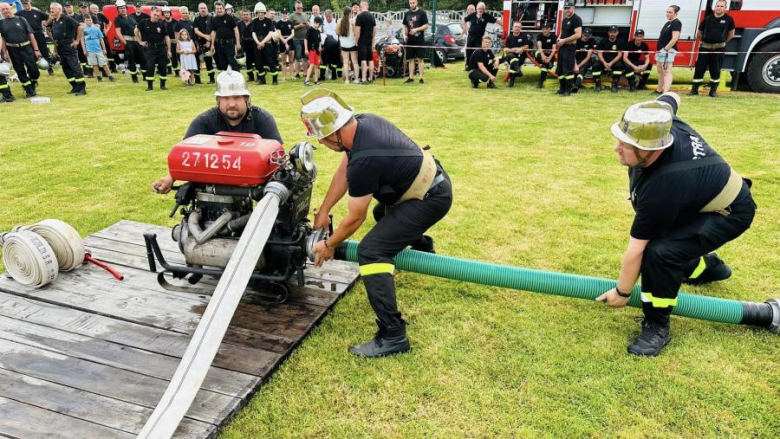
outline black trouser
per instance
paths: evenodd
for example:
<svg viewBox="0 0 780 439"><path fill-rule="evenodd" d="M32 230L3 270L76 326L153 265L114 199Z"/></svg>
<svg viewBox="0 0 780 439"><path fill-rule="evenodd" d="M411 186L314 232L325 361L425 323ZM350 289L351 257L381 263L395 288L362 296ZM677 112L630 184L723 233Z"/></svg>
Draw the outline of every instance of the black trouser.
<svg viewBox="0 0 780 439"><path fill-rule="evenodd" d="M87 55L83 48L79 45L80 46L76 49L81 70L87 75L91 77L92 73L92 70L88 64Z"/></svg>
<svg viewBox="0 0 780 439"><path fill-rule="evenodd" d="M213 82L216 71L214 68L214 58L211 56L206 56L205 54L207 50L205 46L206 40L200 39L198 42L199 50L197 56L197 63L198 69L193 73L195 74L196 82L200 82L201 75L200 72L201 60L205 61L206 68L206 72L209 77L211 82Z"/></svg>
<svg viewBox="0 0 780 439"><path fill-rule="evenodd" d="M83 73L80 66L77 51L77 49L71 46L69 42L56 42L57 52L60 58L63 73L71 84L74 90L79 88L80 84L85 84Z"/></svg>
<svg viewBox="0 0 780 439"><path fill-rule="evenodd" d="M710 83L719 83L724 56L723 52L726 48L714 49L708 49L700 48L698 57L695 66L695 70L693 80L694 84L702 83L704 78L705 71L710 70Z"/></svg>
<svg viewBox="0 0 780 439"><path fill-rule="evenodd" d="M602 79L602 76L611 75L613 85L618 83L621 77L625 72L625 67L622 61L618 61L612 66L612 70L609 72L605 71L604 65L599 61L594 64L593 69L593 76L594 80L599 81ZM611 59L606 61L611 62Z"/></svg>
<svg viewBox="0 0 780 439"><path fill-rule="evenodd" d="M256 53L256 44L253 39L242 39L241 44L242 49L245 55L246 62L245 65L247 72L251 79L256 72L257 74L255 51Z"/></svg>
<svg viewBox="0 0 780 439"><path fill-rule="evenodd" d="M51 54L48 47L45 35L42 31L38 31L33 34L38 46L40 52L43 58L47 60L51 65L52 63Z"/></svg>
<svg viewBox="0 0 780 439"><path fill-rule="evenodd" d="M215 47L215 58L217 70L221 72L226 70L229 65L234 71L238 72L240 69L235 57L235 42L232 40L216 40Z"/></svg>
<svg viewBox="0 0 780 439"><path fill-rule="evenodd" d="M176 47L176 40L171 38L171 56L168 61L167 67L169 71L175 75L178 75L179 63L178 54L175 53Z"/></svg>
<svg viewBox="0 0 780 439"><path fill-rule="evenodd" d="M446 215L452 204L453 199L451 182L445 172L445 180L429 191L424 200L411 199L393 207L388 208L386 213L361 241L358 247L358 259L362 278L367 291L369 301L377 316L380 327L395 328L405 324L398 309L393 275L394 269L394 257L402 250L421 239L423 234Z"/></svg>
<svg viewBox="0 0 780 439"><path fill-rule="evenodd" d="M0 94L5 98L12 98L13 96L9 85L7 82L7 78L4 76L0 75Z"/></svg>
<svg viewBox="0 0 780 439"><path fill-rule="evenodd" d="M106 51L106 59L108 63L110 71L116 72L116 64L115 53L113 50L109 40L107 36L104 36L104 43Z"/></svg>
<svg viewBox="0 0 780 439"><path fill-rule="evenodd" d="M592 70L594 63L592 56L591 59L586 62L580 67L579 72L575 72L575 78L577 83L581 83L584 79L585 76L589 70ZM577 59L575 57L575 66L583 62L584 57Z"/></svg>
<svg viewBox="0 0 780 439"><path fill-rule="evenodd" d="M146 63L146 70L144 73L144 79L147 81L154 81L155 77L155 66L157 70L158 78L162 81L167 80L167 64L168 60L167 53L167 47L165 43L149 43L145 53Z"/></svg>
<svg viewBox="0 0 780 439"><path fill-rule="evenodd" d="M18 76L19 80L26 91L32 87L32 82L38 80L40 76L39 70L36 64L36 59L31 45L16 48L8 46L8 52L14 69Z"/></svg>
<svg viewBox="0 0 780 439"><path fill-rule="evenodd" d="M140 65L141 72L144 73L146 69L146 61L143 52L139 43L135 41L126 41L124 53L128 71L133 76L137 75L138 71L137 65Z"/></svg>
<svg viewBox="0 0 780 439"><path fill-rule="evenodd" d="M648 64L647 68L641 73L637 73L627 65L625 65L626 72L625 76L630 82L634 81L638 79L642 88L645 85L652 69L652 64Z"/></svg>
<svg viewBox="0 0 780 439"><path fill-rule="evenodd" d="M483 35L476 35L469 33L467 37L465 63L467 67L468 67L472 54L481 47L481 41Z"/></svg>
<svg viewBox="0 0 780 439"><path fill-rule="evenodd" d="M687 222L676 227L664 237L650 241L644 251L641 269L643 312L648 319L667 323L673 308L677 302L677 296L683 279L690 276L702 262L702 256L706 255L739 236L749 228L754 218L756 207L751 195L747 182L743 182L743 189L729 208L731 212L728 216L717 213L700 213Z"/></svg>
<svg viewBox="0 0 780 439"><path fill-rule="evenodd" d="M542 55L540 51L537 50L536 52L535 50L534 57L538 64L539 62L541 72L546 74L550 71L552 71L554 67L554 62L552 57L548 63L544 63L542 59Z"/></svg>
<svg viewBox="0 0 780 439"><path fill-rule="evenodd" d="M254 44L255 50L255 63L257 71L258 80L265 80L267 73L274 77L278 74L276 58L276 52L272 46L274 45L269 42L264 45L262 49L258 49L256 44Z"/></svg>
<svg viewBox="0 0 780 439"><path fill-rule="evenodd" d="M490 77L484 73L478 68L474 68L469 74L469 78L472 83L484 82L488 82L490 79ZM485 66L486 68L494 77L498 72L498 70L494 68Z"/></svg>
<svg viewBox="0 0 780 439"><path fill-rule="evenodd" d="M561 80L573 80L575 77L574 72L576 52L576 44L566 44L561 46L558 53L558 62L556 70L556 73Z"/></svg>
<svg viewBox="0 0 780 439"><path fill-rule="evenodd" d="M504 61L508 62L509 66L509 70L510 74L514 77L518 77L521 72L521 68L525 61L527 57L526 51L524 51L518 54L514 53L510 53L505 56Z"/></svg>

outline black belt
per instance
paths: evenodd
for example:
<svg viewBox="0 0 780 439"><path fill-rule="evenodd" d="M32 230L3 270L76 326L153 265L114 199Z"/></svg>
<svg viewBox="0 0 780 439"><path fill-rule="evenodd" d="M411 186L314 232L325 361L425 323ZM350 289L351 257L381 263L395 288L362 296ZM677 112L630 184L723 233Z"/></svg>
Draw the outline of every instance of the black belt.
<svg viewBox="0 0 780 439"><path fill-rule="evenodd" d="M235 44L234 40L230 39L217 39L216 42L218 44L228 44L233 45Z"/></svg>
<svg viewBox="0 0 780 439"><path fill-rule="evenodd" d="M6 43L7 46L13 48L19 48L27 46L31 44L30 41L25 41L27 42L17 43Z"/></svg>
<svg viewBox="0 0 780 439"><path fill-rule="evenodd" d="M161 43L147 43L149 48L155 48L164 47L167 45L163 42L159 42Z"/></svg>
<svg viewBox="0 0 780 439"><path fill-rule="evenodd" d="M70 44L75 40L71 39L65 39L61 40L55 40L55 44L58 45L68 45Z"/></svg>

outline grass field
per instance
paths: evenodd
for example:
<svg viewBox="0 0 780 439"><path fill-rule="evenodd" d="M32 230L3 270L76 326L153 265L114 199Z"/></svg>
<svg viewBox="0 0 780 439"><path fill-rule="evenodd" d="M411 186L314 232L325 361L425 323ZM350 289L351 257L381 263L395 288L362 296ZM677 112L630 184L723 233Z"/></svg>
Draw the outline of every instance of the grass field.
<svg viewBox="0 0 780 439"><path fill-rule="evenodd" d="M376 326L361 283L344 298L222 434L224 438L296 437L780 437L780 338L763 330L673 317L673 341L658 359L628 357L624 348L639 332L638 309L610 310L593 303L460 283L403 272L398 278L399 303L409 323L412 353L374 361L352 358L346 347L370 338ZM537 76L531 69L514 89L472 90L458 63L446 70L426 71L427 84L402 85L400 79L373 86L327 84L361 112L380 113L421 144L430 144L454 180L455 202L450 214L431 231L441 254L512 265L612 278L616 277L632 217L625 169L616 162L609 127L630 104L650 98L648 93L595 94L589 89L567 100L556 97L553 82L543 91L532 88ZM147 186L165 172L167 151L181 138L192 118L215 103L209 85L186 90L175 80L167 92L147 93L124 76L114 85L89 82L88 97L66 96L67 86L60 72L55 78L43 77L38 93L53 100L47 106L21 101L0 106L4 121L0 137L0 230L53 217L72 223L84 236L122 219L167 225L173 197L153 195ZM758 301L780 296L780 101L777 96L723 94L719 99L684 97L680 114L740 173L754 180L753 192L759 209L752 229L718 252L735 270L729 282L687 291L727 298ZM298 97L306 90L300 82L252 88L253 102L273 113L288 147L304 138ZM339 156L321 147L316 154L321 173L312 204L320 204ZM346 214L343 206L334 212L337 220ZM676 76L690 79L690 71L679 71ZM371 220L359 231L360 236L372 227ZM18 84L12 85L17 97L23 95Z"/></svg>

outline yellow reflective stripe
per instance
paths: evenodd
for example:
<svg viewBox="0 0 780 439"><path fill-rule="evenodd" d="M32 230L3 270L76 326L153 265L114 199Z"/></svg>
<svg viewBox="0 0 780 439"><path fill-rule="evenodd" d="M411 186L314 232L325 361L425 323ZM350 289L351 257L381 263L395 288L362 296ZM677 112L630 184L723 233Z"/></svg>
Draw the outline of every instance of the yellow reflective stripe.
<svg viewBox="0 0 780 439"><path fill-rule="evenodd" d="M389 263L373 263L360 266L360 276L366 276L378 274L382 274L386 273L393 274L394 270L394 265Z"/></svg>
<svg viewBox="0 0 780 439"><path fill-rule="evenodd" d="M706 263L704 257L701 257L698 265L693 272L689 278L691 279L695 279L699 277L704 271L706 268Z"/></svg>
<svg viewBox="0 0 780 439"><path fill-rule="evenodd" d="M668 298L664 298L654 297L651 293L643 292L642 291L641 296L642 301L651 303L654 308L666 308L672 306L672 307L677 305L677 298L672 299Z"/></svg>

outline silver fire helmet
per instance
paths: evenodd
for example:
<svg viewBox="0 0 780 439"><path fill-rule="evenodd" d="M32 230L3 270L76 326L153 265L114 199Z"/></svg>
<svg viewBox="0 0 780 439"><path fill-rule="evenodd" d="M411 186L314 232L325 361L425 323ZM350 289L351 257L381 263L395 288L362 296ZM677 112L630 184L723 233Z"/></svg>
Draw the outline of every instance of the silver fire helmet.
<svg viewBox="0 0 780 439"><path fill-rule="evenodd" d="M248 89L246 81L240 73L232 70L229 66L228 69L217 76L216 83L216 90L214 94L217 97L242 96L250 97L251 93Z"/></svg>
<svg viewBox="0 0 780 439"><path fill-rule="evenodd" d="M47 70L51 67L50 66L49 62L44 58L40 58L36 61L37 67L41 70Z"/></svg>
<svg viewBox="0 0 780 439"><path fill-rule="evenodd" d="M672 145L674 140L670 132L675 112L670 104L660 101L649 101L633 105L626 110L621 120L613 125L611 129L613 136L625 143L642 150L651 151L662 150Z"/></svg>

